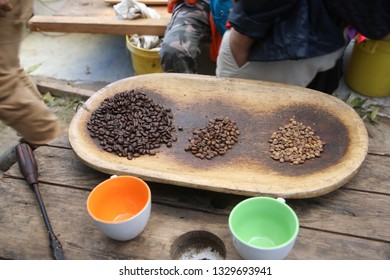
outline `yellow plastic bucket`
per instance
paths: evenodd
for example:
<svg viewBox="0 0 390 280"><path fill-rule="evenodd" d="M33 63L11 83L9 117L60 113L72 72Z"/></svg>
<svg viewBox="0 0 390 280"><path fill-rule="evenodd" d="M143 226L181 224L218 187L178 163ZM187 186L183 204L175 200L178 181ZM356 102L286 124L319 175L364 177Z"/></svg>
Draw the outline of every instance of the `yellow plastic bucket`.
<svg viewBox="0 0 390 280"><path fill-rule="evenodd" d="M130 53L132 61L133 68L136 75L148 74L153 73L159 73L163 72L163 71L160 65L160 58L157 50L151 50L147 49L139 48L131 43L129 35L126 35L126 46Z"/></svg>
<svg viewBox="0 0 390 280"><path fill-rule="evenodd" d="M360 43L356 42L353 48L351 56L346 71L346 75L345 79L348 86L355 91L363 95L371 97L381 97L390 96L390 41L376 40L366 40Z"/></svg>

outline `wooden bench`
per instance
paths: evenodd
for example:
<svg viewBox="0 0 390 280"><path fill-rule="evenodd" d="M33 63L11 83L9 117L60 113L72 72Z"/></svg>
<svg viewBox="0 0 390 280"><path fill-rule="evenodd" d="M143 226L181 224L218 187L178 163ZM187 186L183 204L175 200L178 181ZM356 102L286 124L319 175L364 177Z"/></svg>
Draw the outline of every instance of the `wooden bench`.
<svg viewBox="0 0 390 280"><path fill-rule="evenodd" d="M160 19L140 18L132 20L125 20L117 18L115 11L112 5L119 2L118 0L68 0L59 10L52 15L48 16L42 15L36 15L31 18L28 23L30 30L35 31L53 32L76 33L108 34L117 35L139 34L142 35L154 35L163 36L172 14L167 12L166 4L167 0L141 0L138 2L143 2L158 12L161 17Z"/></svg>

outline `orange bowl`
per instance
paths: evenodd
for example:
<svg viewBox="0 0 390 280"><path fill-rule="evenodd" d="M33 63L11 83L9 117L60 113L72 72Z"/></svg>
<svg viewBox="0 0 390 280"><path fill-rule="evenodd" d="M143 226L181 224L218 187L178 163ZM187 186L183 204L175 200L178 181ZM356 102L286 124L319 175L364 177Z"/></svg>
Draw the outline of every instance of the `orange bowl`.
<svg viewBox="0 0 390 280"><path fill-rule="evenodd" d="M147 184L142 180L136 177L130 176L114 176L102 182L92 190L87 200L87 209L90 216L101 230L113 239L122 240L127 240L133 238L141 232L146 225L150 215L151 205L151 193Z"/></svg>

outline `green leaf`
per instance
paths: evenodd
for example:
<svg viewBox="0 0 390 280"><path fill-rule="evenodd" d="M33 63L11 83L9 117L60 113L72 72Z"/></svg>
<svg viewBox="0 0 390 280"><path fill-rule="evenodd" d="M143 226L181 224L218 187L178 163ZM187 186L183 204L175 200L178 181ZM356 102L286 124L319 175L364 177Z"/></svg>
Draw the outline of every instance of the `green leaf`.
<svg viewBox="0 0 390 280"><path fill-rule="evenodd" d="M43 96L43 101L49 106L53 105L54 101L54 97L52 96L50 92L46 92Z"/></svg>
<svg viewBox="0 0 390 280"><path fill-rule="evenodd" d="M31 73L38 69L42 64L43 63L38 63L40 64L36 64L27 68L26 71L27 73Z"/></svg>
<svg viewBox="0 0 390 280"><path fill-rule="evenodd" d="M378 122L377 117L377 116L379 112L379 108L378 106L374 106L373 109L370 114L370 120L374 122Z"/></svg>
<svg viewBox="0 0 390 280"><path fill-rule="evenodd" d="M368 99L358 97L352 94L348 97L348 98L346 102L349 105L353 108L361 108L367 100Z"/></svg>
<svg viewBox="0 0 390 280"><path fill-rule="evenodd" d="M58 99L57 97L56 102L57 100L56 105L61 106L67 106L68 104L68 103L65 99L59 98Z"/></svg>

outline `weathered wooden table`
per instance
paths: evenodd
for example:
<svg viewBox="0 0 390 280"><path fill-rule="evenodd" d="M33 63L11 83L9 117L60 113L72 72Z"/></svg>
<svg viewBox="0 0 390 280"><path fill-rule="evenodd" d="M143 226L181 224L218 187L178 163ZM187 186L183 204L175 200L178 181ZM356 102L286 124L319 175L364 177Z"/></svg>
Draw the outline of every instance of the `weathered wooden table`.
<svg viewBox="0 0 390 280"><path fill-rule="evenodd" d="M103 235L95 226L86 211L86 199L93 187L110 176L89 168L79 161L69 145L68 136L64 135L46 146L41 147L34 151L39 167L40 190L54 230L62 244L66 259L171 259L172 255L180 244L180 237L189 232L198 231L207 238L216 237L223 242L226 252L226 259L240 259L232 244L227 223L229 211L245 196L222 194L209 191L151 183L153 201L151 218L144 232L134 240L126 242L114 241ZM378 125L366 124L370 136L369 153L360 171L349 183L333 192L316 198L291 200L287 201L296 212L300 220L301 228L296 244L287 259L390 259L390 148L389 144L390 124L389 119L382 119ZM52 259L48 237L35 195L21 175L17 163L1 179L0 190L0 259Z"/></svg>

